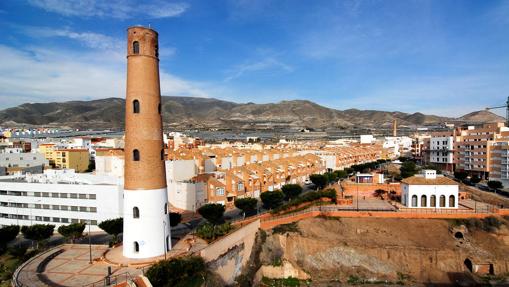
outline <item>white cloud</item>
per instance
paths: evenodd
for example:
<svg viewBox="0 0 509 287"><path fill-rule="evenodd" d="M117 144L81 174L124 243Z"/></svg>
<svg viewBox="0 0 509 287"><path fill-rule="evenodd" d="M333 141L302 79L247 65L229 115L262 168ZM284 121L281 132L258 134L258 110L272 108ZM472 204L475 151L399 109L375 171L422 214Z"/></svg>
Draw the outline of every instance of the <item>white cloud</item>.
<svg viewBox="0 0 509 287"><path fill-rule="evenodd" d="M111 17L119 19L126 19L138 17L159 18L176 17L182 14L189 8L189 4L178 2L170 3L166 1L162 1L156 0L149 3L130 0L109 0L105 1L101 0L29 0L28 3L36 7L41 8L47 11L57 13L66 16L93 17Z"/></svg>
<svg viewBox="0 0 509 287"><path fill-rule="evenodd" d="M245 74L251 72L262 71L260 70L276 69L281 70L287 72L292 72L294 68L280 61L273 57L267 57L257 62L249 62L242 64L236 66L227 71L227 76L224 81L227 82L237 78L241 77Z"/></svg>
<svg viewBox="0 0 509 287"><path fill-rule="evenodd" d="M40 102L97 99L111 97L125 97L125 59L116 58L111 52L95 51L84 53L75 53L71 51L54 50L50 49L29 47L24 51L0 44L0 52L3 56L2 65L0 65L0 73L4 76L0 77L0 95L1 109L27 102ZM161 70L160 76L161 80L161 94L169 95L208 97L207 93L200 88L198 84L185 80Z"/></svg>

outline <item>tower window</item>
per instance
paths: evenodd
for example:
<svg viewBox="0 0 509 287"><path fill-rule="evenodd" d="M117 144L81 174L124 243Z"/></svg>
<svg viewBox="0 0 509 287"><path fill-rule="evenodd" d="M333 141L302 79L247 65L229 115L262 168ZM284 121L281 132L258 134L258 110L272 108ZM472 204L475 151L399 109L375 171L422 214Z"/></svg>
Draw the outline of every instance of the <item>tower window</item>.
<svg viewBox="0 0 509 287"><path fill-rule="evenodd" d="M139 218L140 216L139 208L137 207L133 207L133 218Z"/></svg>
<svg viewBox="0 0 509 287"><path fill-rule="evenodd" d="M161 114L161 103L159 103L158 106L158 113Z"/></svg>
<svg viewBox="0 0 509 287"><path fill-rule="evenodd" d="M133 103L133 112L136 113L140 113L140 104L138 100L134 100Z"/></svg>
<svg viewBox="0 0 509 287"><path fill-rule="evenodd" d="M155 45L155 57L158 57L159 54L158 49L158 45Z"/></svg>
<svg viewBox="0 0 509 287"><path fill-rule="evenodd" d="M139 43L138 41L134 41L133 44L133 54L139 54Z"/></svg>
<svg viewBox="0 0 509 287"><path fill-rule="evenodd" d="M139 161L140 159L140 154L139 150L135 149L133 151L133 160L135 161Z"/></svg>
<svg viewBox="0 0 509 287"><path fill-rule="evenodd" d="M167 214L168 212L168 203L165 203L164 209L164 213Z"/></svg>
<svg viewBox="0 0 509 287"><path fill-rule="evenodd" d="M134 252L138 253L139 251L139 244L136 240L133 245L134 245Z"/></svg>
<svg viewBox="0 0 509 287"><path fill-rule="evenodd" d="M164 160L164 149L162 149L161 152L161 160Z"/></svg>

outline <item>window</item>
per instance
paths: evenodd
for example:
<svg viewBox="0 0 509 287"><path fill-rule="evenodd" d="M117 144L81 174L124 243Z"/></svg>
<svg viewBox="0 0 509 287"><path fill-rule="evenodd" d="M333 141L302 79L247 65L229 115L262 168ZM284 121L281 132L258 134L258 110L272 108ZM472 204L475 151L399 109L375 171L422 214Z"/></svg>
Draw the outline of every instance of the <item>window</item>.
<svg viewBox="0 0 509 287"><path fill-rule="evenodd" d="M455 207L455 197L454 195L450 195L449 198L449 207Z"/></svg>
<svg viewBox="0 0 509 287"><path fill-rule="evenodd" d="M167 214L168 212L168 203L165 203L164 208L164 213Z"/></svg>
<svg viewBox="0 0 509 287"><path fill-rule="evenodd" d="M224 188L216 188L216 196L224 196L225 192Z"/></svg>
<svg viewBox="0 0 509 287"><path fill-rule="evenodd" d="M87 207L79 207L79 211L82 212L87 212Z"/></svg>
<svg viewBox="0 0 509 287"><path fill-rule="evenodd" d="M446 206L445 201L445 197L446 196L442 195L440 197L440 207L444 207Z"/></svg>
<svg viewBox="0 0 509 287"><path fill-rule="evenodd" d="M412 203L411 201L412 207L417 207L417 197L418 196L414 195L412 197Z"/></svg>
<svg viewBox="0 0 509 287"><path fill-rule="evenodd" d="M158 46L156 43L155 48L155 57L158 57L159 53L158 50Z"/></svg>
<svg viewBox="0 0 509 287"><path fill-rule="evenodd" d="M90 225L97 225L97 220L91 220L90 223Z"/></svg>
<svg viewBox="0 0 509 287"><path fill-rule="evenodd" d="M95 207L90 207L89 210L89 212L96 213L97 212L97 208Z"/></svg>
<svg viewBox="0 0 509 287"><path fill-rule="evenodd" d="M422 195L421 198L421 207L427 207L427 199L426 195Z"/></svg>
<svg viewBox="0 0 509 287"><path fill-rule="evenodd" d="M62 218L61 221L63 223L68 223L69 221L69 219L67 218Z"/></svg>
<svg viewBox="0 0 509 287"><path fill-rule="evenodd" d="M133 207L133 218L138 218L140 217L140 213L138 207Z"/></svg>
<svg viewBox="0 0 509 287"><path fill-rule="evenodd" d="M68 198L68 194L66 193L60 193L60 198Z"/></svg>
<svg viewBox="0 0 509 287"><path fill-rule="evenodd" d="M161 114L161 103L159 103L158 106L158 113Z"/></svg>
<svg viewBox="0 0 509 287"><path fill-rule="evenodd" d="M78 211L78 207L76 206L71 206L71 211Z"/></svg>
<svg viewBox="0 0 509 287"><path fill-rule="evenodd" d="M55 210L60 210L60 209L59 205L52 205L52 209Z"/></svg>
<svg viewBox="0 0 509 287"><path fill-rule="evenodd" d="M58 198L59 196L59 194L57 193L53 193L51 194L52 198Z"/></svg>
<svg viewBox="0 0 509 287"><path fill-rule="evenodd" d="M133 160L135 161L139 161L140 159L140 154L138 150L136 149L134 149L133 152Z"/></svg>
<svg viewBox="0 0 509 287"><path fill-rule="evenodd" d="M166 236L166 250L169 251L170 251L170 236Z"/></svg>
<svg viewBox="0 0 509 287"><path fill-rule="evenodd" d="M436 197L435 195L431 195L430 200L430 207L436 207Z"/></svg>
<svg viewBox="0 0 509 287"><path fill-rule="evenodd" d="M139 48L139 43L138 41L134 41L133 44L133 54L139 54L140 46Z"/></svg>
<svg viewBox="0 0 509 287"><path fill-rule="evenodd" d="M139 252L139 246L138 242L135 241L134 244L134 252L137 253Z"/></svg>
<svg viewBox="0 0 509 287"><path fill-rule="evenodd" d="M34 197L41 197L41 193L39 192L34 192Z"/></svg>
<svg viewBox="0 0 509 287"><path fill-rule="evenodd" d="M43 207L43 209L50 209L50 205L46 204L44 204Z"/></svg>
<svg viewBox="0 0 509 287"><path fill-rule="evenodd" d="M49 193L47 192L43 192L42 195L42 197L49 197Z"/></svg>
<svg viewBox="0 0 509 287"><path fill-rule="evenodd" d="M133 103L133 113L140 113L140 104L138 100L134 100Z"/></svg>
<svg viewBox="0 0 509 287"><path fill-rule="evenodd" d="M89 194L89 199L95 200L96 198L96 194Z"/></svg>
<svg viewBox="0 0 509 287"><path fill-rule="evenodd" d="M53 220L53 222L60 222L60 218L58 218L54 217Z"/></svg>
<svg viewBox="0 0 509 287"><path fill-rule="evenodd" d="M63 205L59 208L62 210L66 211L70 208L68 206L64 205Z"/></svg>
<svg viewBox="0 0 509 287"><path fill-rule="evenodd" d="M164 161L164 149L162 149L161 152L160 156L162 161L163 159Z"/></svg>
<svg viewBox="0 0 509 287"><path fill-rule="evenodd" d="M77 198L77 194L73 193L71 193L70 196L70 198L75 199Z"/></svg>
<svg viewBox="0 0 509 287"><path fill-rule="evenodd" d="M87 194L79 194L79 199L86 199L87 198Z"/></svg>

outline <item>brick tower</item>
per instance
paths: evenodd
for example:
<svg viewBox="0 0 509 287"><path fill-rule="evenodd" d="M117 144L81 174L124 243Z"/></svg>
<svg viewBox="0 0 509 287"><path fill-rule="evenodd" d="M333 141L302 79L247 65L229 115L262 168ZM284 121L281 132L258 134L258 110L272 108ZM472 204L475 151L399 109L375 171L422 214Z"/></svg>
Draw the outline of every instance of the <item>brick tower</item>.
<svg viewBox="0 0 509 287"><path fill-rule="evenodd" d="M128 258L147 258L159 256L169 251L171 247L167 190L166 182L162 125L158 49L158 33L152 29L143 27L129 27L128 31L127 52L127 78L125 124L125 164L124 187L124 220L123 255Z"/></svg>

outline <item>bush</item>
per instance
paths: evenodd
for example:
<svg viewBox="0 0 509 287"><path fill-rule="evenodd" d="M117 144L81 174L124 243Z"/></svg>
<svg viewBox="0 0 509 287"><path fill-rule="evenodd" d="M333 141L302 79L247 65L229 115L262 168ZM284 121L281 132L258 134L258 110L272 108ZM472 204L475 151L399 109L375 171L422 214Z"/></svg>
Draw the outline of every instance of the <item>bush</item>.
<svg viewBox="0 0 509 287"><path fill-rule="evenodd" d="M107 233L111 235L113 235L113 243L117 243L118 234L122 233L123 231L123 218L118 218L114 219L111 219L103 221L99 224L99 227Z"/></svg>
<svg viewBox="0 0 509 287"><path fill-rule="evenodd" d="M222 223L224 221L223 217L225 210L225 209L224 205L217 203L211 203L201 206L198 210L198 212L201 216L214 225Z"/></svg>
<svg viewBox="0 0 509 287"><path fill-rule="evenodd" d="M28 247L27 246L23 246L19 245L21 246L15 246L8 249L8 253L12 256L18 258L23 258L26 253L28 249Z"/></svg>
<svg viewBox="0 0 509 287"><path fill-rule="evenodd" d="M187 257L175 258L168 260L160 261L152 266L147 270L146 275L153 286L164 287L172 287L176 286L181 287L198 287L202 285L206 276L207 269L204 261L201 257L195 256L189 256Z"/></svg>
<svg viewBox="0 0 509 287"><path fill-rule="evenodd" d="M246 214L251 213L255 211L258 203L258 200L254 198L237 198L239 199L235 199L234 206L241 210Z"/></svg>
<svg viewBox="0 0 509 287"><path fill-rule="evenodd" d="M461 181L467 178L468 174L466 172L462 171L455 171L454 173L454 177L459 180Z"/></svg>
<svg viewBox="0 0 509 287"><path fill-rule="evenodd" d="M284 234L290 232L301 233L296 222L292 222L294 223L282 224L277 226L273 228L273 234Z"/></svg>
<svg viewBox="0 0 509 287"><path fill-rule="evenodd" d="M81 237L86 226L86 224L84 223L72 223L72 224L60 226L57 231L63 236L67 239L71 239L71 240L74 244L74 240Z"/></svg>
<svg viewBox="0 0 509 287"><path fill-rule="evenodd" d="M405 178L413 176L417 173L417 168L415 163L411 161L404 161L400 168L401 176L403 178Z"/></svg>
<svg viewBox="0 0 509 287"><path fill-rule="evenodd" d="M285 204L273 210L272 209L272 213L277 213L291 208L299 205L306 202L310 202L318 200L322 198L329 198L334 202L336 202L336 191L333 189L325 189L327 190L309 192L301 196L296 198Z"/></svg>
<svg viewBox="0 0 509 287"><path fill-rule="evenodd" d="M219 225L214 225L209 223L205 223L205 224L199 226L196 231L197 236L201 238L209 241L213 240L218 237L223 236L227 234L233 229L230 223L226 223Z"/></svg>
<svg viewBox="0 0 509 287"><path fill-rule="evenodd" d="M170 226L173 227L178 225L182 220L182 215L180 213L170 212Z"/></svg>
<svg viewBox="0 0 509 287"><path fill-rule="evenodd" d="M33 240L37 242L37 248L38 248L41 241L48 239L52 236L54 231L55 225L36 224L34 225L28 226L24 226L20 229L22 233L26 239Z"/></svg>
<svg viewBox="0 0 509 287"><path fill-rule="evenodd" d="M309 178L312 183L319 189L323 189L327 184L328 183L328 179L327 176L319 174L311 174Z"/></svg>
<svg viewBox="0 0 509 287"><path fill-rule="evenodd" d="M502 182L498 181L494 181L490 180L491 181L487 181L489 182L487 183L490 188L495 189L499 189L503 188L503 186Z"/></svg>
<svg viewBox="0 0 509 287"><path fill-rule="evenodd" d="M283 204L284 194L280 191L269 191L265 192L262 192L260 196L264 206L264 208L269 209L277 208Z"/></svg>
<svg viewBox="0 0 509 287"><path fill-rule="evenodd" d="M471 183L476 184L480 182L481 180L482 179L478 176L472 176L470 180Z"/></svg>
<svg viewBox="0 0 509 287"><path fill-rule="evenodd" d="M297 197L301 194L303 190L301 186L297 184L287 184L283 186L282 187L281 189L285 196L285 200L289 200L293 198Z"/></svg>
<svg viewBox="0 0 509 287"><path fill-rule="evenodd" d="M19 233L20 229L21 228L17 225L9 225L11 226L7 226L0 228L0 254L2 254L5 250L8 243L16 238Z"/></svg>

